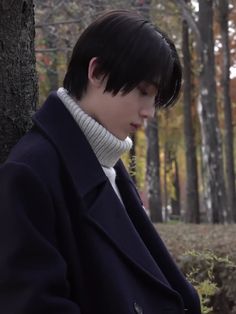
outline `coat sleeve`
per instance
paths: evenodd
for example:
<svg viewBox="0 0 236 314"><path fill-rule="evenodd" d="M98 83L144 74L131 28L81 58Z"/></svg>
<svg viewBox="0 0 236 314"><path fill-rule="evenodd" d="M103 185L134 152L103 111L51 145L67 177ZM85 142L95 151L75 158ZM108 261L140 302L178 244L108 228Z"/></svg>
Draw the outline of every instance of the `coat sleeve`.
<svg viewBox="0 0 236 314"><path fill-rule="evenodd" d="M23 314L81 314L78 305L72 302L69 297L69 285L67 279L67 266L63 258L56 248L56 242L54 228L54 211L52 201L48 193L39 179L28 166L16 163L6 163L0 169L0 313Z"/></svg>

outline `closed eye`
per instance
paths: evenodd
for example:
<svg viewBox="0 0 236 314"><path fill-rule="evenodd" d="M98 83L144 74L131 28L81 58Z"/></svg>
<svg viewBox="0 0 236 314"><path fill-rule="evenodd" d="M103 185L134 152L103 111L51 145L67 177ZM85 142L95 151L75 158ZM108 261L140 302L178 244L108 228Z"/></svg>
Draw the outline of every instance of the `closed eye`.
<svg viewBox="0 0 236 314"><path fill-rule="evenodd" d="M146 90L139 86L138 89L141 94L141 95L146 96L148 95L148 92Z"/></svg>

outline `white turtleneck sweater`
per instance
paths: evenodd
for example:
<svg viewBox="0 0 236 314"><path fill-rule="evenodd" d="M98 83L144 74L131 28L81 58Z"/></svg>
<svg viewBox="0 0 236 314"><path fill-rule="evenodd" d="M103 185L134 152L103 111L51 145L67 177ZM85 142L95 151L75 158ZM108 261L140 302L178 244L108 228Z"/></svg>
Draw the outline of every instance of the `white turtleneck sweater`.
<svg viewBox="0 0 236 314"><path fill-rule="evenodd" d="M132 145L132 140L128 137L123 141L119 139L112 134L100 124L81 109L78 102L77 102L69 95L67 90L62 87L58 89L57 94L76 122L81 129L87 139L111 184L114 190L123 204L122 199L115 181L116 175L115 171L114 166L119 159L122 154L127 151L131 149Z"/></svg>

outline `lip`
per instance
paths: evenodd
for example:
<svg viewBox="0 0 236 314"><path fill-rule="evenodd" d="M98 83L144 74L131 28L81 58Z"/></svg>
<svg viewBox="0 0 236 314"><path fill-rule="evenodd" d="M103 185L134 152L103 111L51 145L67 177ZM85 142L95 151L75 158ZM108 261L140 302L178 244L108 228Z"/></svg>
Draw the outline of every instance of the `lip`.
<svg viewBox="0 0 236 314"><path fill-rule="evenodd" d="M129 125L133 128L132 129L136 131L137 130L142 126L140 125L142 124L132 123Z"/></svg>

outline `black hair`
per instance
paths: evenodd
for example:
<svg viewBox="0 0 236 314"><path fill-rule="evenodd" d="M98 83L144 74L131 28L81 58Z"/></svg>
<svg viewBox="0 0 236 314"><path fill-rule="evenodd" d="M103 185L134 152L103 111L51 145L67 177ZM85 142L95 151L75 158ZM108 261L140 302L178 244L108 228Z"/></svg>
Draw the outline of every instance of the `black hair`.
<svg viewBox="0 0 236 314"><path fill-rule="evenodd" d="M97 61L96 74L108 79L104 92L111 92L114 96L120 91L124 94L128 93L136 87L142 82L154 84L157 88L156 103L157 107L167 107L174 103L178 96L181 86L182 73L179 58L175 46L168 36L158 28L133 11L119 10L115 10L104 14L87 27L78 40L74 48L67 72L64 79L64 86L70 93L78 99L82 98L83 94L86 90L88 82L88 68L90 60L94 57L97 57Z"/></svg>

